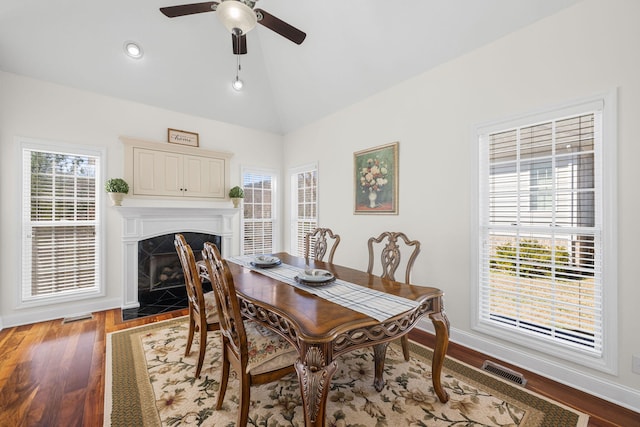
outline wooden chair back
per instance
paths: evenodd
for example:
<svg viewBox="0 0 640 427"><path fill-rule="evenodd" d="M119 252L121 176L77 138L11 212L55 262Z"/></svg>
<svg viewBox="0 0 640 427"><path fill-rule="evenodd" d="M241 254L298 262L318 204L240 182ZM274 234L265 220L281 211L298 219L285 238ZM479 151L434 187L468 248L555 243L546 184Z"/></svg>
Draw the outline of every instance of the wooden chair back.
<svg viewBox="0 0 640 427"><path fill-rule="evenodd" d="M217 247L208 242L204 244L203 255L203 259L208 270L212 287L216 297L216 302L220 320L220 332L223 336L223 341L227 350L231 351L234 357L241 365L240 371L245 372L248 361L248 341L233 279L225 260L223 260Z"/></svg>
<svg viewBox="0 0 640 427"><path fill-rule="evenodd" d="M197 263L192 250L182 234L176 234L174 240L174 245L181 263L187 292L189 312L189 328L185 352L185 356L189 356L196 329L199 333L199 351L196 366L196 377L199 377L203 364L206 349L207 337L207 331L214 331L219 329L219 321L211 293L204 293Z"/></svg>
<svg viewBox="0 0 640 427"><path fill-rule="evenodd" d="M194 312L196 316L206 323L206 314L205 309L204 294L194 254L190 246L186 241L182 234L176 234L173 242L182 266L189 304L189 310Z"/></svg>
<svg viewBox="0 0 640 427"><path fill-rule="evenodd" d="M298 357L297 351L282 337L267 329L259 330L256 323L249 321L245 324L243 320L233 278L226 261L221 258L218 248L208 242L204 244L203 257L214 291L219 314L223 356L219 391L215 408L219 411L222 407L228 383L230 365L236 371L240 384L238 403L239 408L236 425L242 427L247 426L250 401L250 386L273 381L295 372L293 364ZM273 358L266 357L267 362L261 361L260 352L272 353ZM249 352L249 347L258 354L252 358Z"/></svg>
<svg viewBox="0 0 640 427"><path fill-rule="evenodd" d="M309 258L313 253L313 259L320 261L322 261L329 248L329 253L328 262L333 263L335 252L340 241L340 237L338 234L334 234L330 228L316 228L313 230L305 234L304 239L304 243L305 247L304 252L304 257Z"/></svg>
<svg viewBox="0 0 640 427"><path fill-rule="evenodd" d="M376 247L379 247L380 261L380 265L382 269L381 277L393 280L398 280L395 276L397 268L402 264L402 244L405 248L404 251L410 251L409 257L406 263L404 279L404 283L410 283L412 269L416 258L420 251L420 242L416 240L410 240L403 232L387 232L382 233L377 237L372 237L368 239L369 262L367 270L369 274L373 273L375 261Z"/></svg>
<svg viewBox="0 0 640 427"><path fill-rule="evenodd" d="M402 246L404 246L404 251L410 251L409 257L405 265L405 270L404 283L410 283L412 269L416 258L420 251L420 242L416 240L410 240L403 232L384 232L377 237L372 237L368 239L369 262L367 270L368 274L373 274L376 252L374 245L379 246L380 262L382 270L381 277L396 281L395 272L402 264ZM409 362L410 356L408 337L406 334L401 337L401 343L405 360Z"/></svg>

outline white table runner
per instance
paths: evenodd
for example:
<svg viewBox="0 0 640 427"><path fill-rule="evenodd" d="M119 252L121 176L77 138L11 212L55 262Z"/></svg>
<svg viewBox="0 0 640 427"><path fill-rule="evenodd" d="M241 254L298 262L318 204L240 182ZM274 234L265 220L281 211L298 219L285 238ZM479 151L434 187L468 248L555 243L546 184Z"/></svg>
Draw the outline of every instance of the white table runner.
<svg viewBox="0 0 640 427"><path fill-rule="evenodd" d="M227 261L235 263L280 281L284 282L334 303L338 304L371 317L379 321L383 321L419 306L419 302L364 287L353 283L338 279L332 282L319 287L300 284L294 278L305 270L283 263L275 267L265 268L258 268L251 265L254 256L227 257Z"/></svg>

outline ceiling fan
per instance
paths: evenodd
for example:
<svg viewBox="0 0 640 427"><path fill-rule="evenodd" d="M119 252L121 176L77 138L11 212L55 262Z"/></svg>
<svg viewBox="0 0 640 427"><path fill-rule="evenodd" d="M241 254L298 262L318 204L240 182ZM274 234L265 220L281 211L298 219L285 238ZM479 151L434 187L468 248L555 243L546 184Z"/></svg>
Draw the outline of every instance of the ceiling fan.
<svg viewBox="0 0 640 427"><path fill-rule="evenodd" d="M238 55L247 53L246 38L246 33L255 27L257 22L286 38L299 45L305 40L307 34L261 9L253 9L257 0L222 0L219 2L215 1L164 7L159 10L166 16L170 18L207 12L215 12L219 18L232 35L233 54Z"/></svg>

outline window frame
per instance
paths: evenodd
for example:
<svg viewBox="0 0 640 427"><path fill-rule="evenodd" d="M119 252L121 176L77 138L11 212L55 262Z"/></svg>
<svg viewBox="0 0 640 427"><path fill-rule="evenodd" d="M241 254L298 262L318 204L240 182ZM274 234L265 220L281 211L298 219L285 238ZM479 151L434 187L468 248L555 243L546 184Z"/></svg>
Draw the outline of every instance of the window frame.
<svg viewBox="0 0 640 427"><path fill-rule="evenodd" d="M272 192L271 207L271 219L273 227L272 244L271 251L267 253L277 252L277 248L279 248L280 237L279 213L278 209L279 203L279 189L278 187L279 175L277 171L273 169L254 167L241 167L240 181L245 192L245 204L246 202L246 189L244 186L244 179L246 174L267 175L271 177ZM245 228L244 203L240 215L240 254L245 256Z"/></svg>
<svg viewBox="0 0 640 427"><path fill-rule="evenodd" d="M57 141L20 137L16 137L15 140L20 149L18 153L20 168L20 191L18 195L20 202L20 223L21 227L20 250L20 262L18 288L16 295L16 308L23 308L37 307L71 302L106 296L106 276L105 259L106 241L104 207L104 194L102 184L105 180L106 160L106 148L94 147ZM31 196L24 168L24 161L25 150L60 153L71 155L90 156L97 158L96 170L95 222L96 238L98 242L96 246L98 253L96 257L96 262L98 271L96 275L97 281L96 286L76 291L29 298L25 299L23 295L23 287L27 285L25 275L25 252L31 245L26 241L29 225L25 221L25 191L29 191L29 201Z"/></svg>
<svg viewBox="0 0 640 427"><path fill-rule="evenodd" d="M299 189L297 185L297 176L302 173L315 172L316 177L315 182L315 188L316 192L315 201L315 226L311 229L318 227L319 221L319 176L317 162L308 164L293 168L289 171L291 191L291 209L290 216L291 220L290 227L290 251L292 255L304 256L304 235L300 236L298 233L298 225L300 221L298 214L298 193Z"/></svg>
<svg viewBox="0 0 640 427"><path fill-rule="evenodd" d="M472 206L470 242L471 254L471 293L471 329L555 357L566 360L607 373L616 374L618 369L617 362L618 342L617 319L617 224L616 217L617 195L617 177L616 173L617 151L617 92L613 90L583 99L571 101L509 118L475 125L472 129L471 139L472 147L471 184ZM481 186L489 181L480 174L488 174L488 159L482 160L480 138L491 133L507 129L554 120L594 110L600 108L602 125L601 146L596 161L602 168L602 181L600 197L596 196L596 210L600 209L602 217L601 244L602 249L602 349L599 355L569 346L562 346L550 340L525 334L481 319L482 229L482 221L483 217L481 195L490 193Z"/></svg>

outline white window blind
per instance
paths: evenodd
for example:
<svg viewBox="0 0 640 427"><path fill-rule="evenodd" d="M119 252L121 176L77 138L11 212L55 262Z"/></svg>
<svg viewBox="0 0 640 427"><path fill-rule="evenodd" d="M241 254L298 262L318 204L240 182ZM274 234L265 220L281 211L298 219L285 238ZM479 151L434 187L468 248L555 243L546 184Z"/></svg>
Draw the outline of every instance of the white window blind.
<svg viewBox="0 0 640 427"><path fill-rule="evenodd" d="M311 231L316 228L318 223L317 212L317 169L314 167L300 169L292 174L293 203L292 204L294 210L292 216L293 223L292 244L292 248L295 254L301 256L304 254L304 237L306 233Z"/></svg>
<svg viewBox="0 0 640 427"><path fill-rule="evenodd" d="M275 227L274 208L275 196L274 192L275 186L275 175L267 172L251 171L245 171L243 174L243 186L245 195L242 225L242 253L246 255L255 254L270 253L274 252L274 239Z"/></svg>
<svg viewBox="0 0 640 427"><path fill-rule="evenodd" d="M97 180L100 157L87 155L23 148L23 265L22 302L33 301L98 291L100 287L100 274L99 267L100 251L96 194L98 190Z"/></svg>
<svg viewBox="0 0 640 427"><path fill-rule="evenodd" d="M602 110L596 110L480 135L480 228L479 321L599 356L603 352L602 207Z"/></svg>

